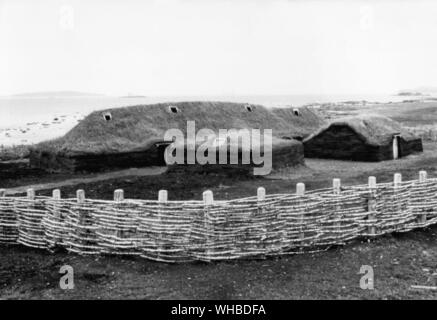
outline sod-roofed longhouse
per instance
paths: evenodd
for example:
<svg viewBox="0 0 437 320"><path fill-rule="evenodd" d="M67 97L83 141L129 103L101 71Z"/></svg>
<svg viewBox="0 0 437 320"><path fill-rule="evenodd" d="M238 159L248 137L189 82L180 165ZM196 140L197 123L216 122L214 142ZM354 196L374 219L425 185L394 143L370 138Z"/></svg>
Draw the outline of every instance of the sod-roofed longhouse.
<svg viewBox="0 0 437 320"><path fill-rule="evenodd" d="M295 137L304 137L315 131L324 121L307 108L299 108L297 112L292 108L276 109L269 109L259 105L222 102L179 102L177 103L164 103L117 108L94 112L89 115L64 136L58 139L41 143L35 146L31 152L30 160L31 166L47 169L51 171L98 171L113 168L140 167L156 165L164 165L164 150L171 141L165 141L164 136L166 131L170 129L178 129L187 135L187 121L195 121L196 130L207 128L216 132L220 129L272 129L272 135L280 140L289 140ZM297 152L296 156L291 159L283 159L291 163L303 161L303 148L293 143L292 153ZM284 145L283 141L273 144L273 149Z"/></svg>
<svg viewBox="0 0 437 320"><path fill-rule="evenodd" d="M324 158L339 159L359 161L378 161L394 159L406 156L412 153L423 151L422 143L421 139L406 129L399 123L388 118L375 115L363 115L361 116L347 117L334 120L321 128L304 140L305 157L312 158Z"/></svg>

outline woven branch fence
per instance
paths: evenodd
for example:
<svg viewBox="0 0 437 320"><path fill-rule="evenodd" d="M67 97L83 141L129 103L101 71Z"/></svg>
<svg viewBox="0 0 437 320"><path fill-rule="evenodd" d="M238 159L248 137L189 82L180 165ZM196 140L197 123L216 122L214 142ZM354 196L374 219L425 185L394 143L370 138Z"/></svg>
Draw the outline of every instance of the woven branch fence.
<svg viewBox="0 0 437 320"><path fill-rule="evenodd" d="M341 186L339 179L334 179L332 188L323 189L306 192L304 183L297 183L296 194L276 194L268 195L262 187L258 188L257 196L225 201L214 201L212 191L204 191L203 201L167 201L167 191L161 189L158 200L142 200L124 199L123 190L115 190L114 201L86 199L83 190L77 190L77 199L62 199L59 190L53 190L53 197L36 196L33 190L29 189L26 197L6 197L6 190L0 190L0 243L16 244L52 250L59 247L78 254L102 254L135 255L151 260L169 262L206 261L245 258L261 258L269 256L317 251L326 249L333 245L341 245L359 237L371 237L393 232L403 232L437 223L437 179L428 179L425 171L420 171L418 180L403 182L399 173L395 174L393 183L377 184L375 177L370 177L367 185Z"/></svg>

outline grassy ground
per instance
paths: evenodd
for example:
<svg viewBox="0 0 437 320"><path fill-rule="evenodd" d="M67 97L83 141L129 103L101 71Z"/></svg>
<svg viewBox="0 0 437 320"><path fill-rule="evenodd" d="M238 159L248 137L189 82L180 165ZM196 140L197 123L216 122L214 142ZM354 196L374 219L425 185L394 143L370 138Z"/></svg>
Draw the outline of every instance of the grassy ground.
<svg viewBox="0 0 437 320"><path fill-rule="evenodd" d="M211 264L199 263L172 265L151 262L138 258L128 258L108 256L88 257L69 254L63 251L55 253L25 248L21 246L0 247L0 298L11 298L75 299L120 298L169 299L333 299L341 298L354 299L437 299L437 291L412 289L412 285L437 286L437 226L402 234L394 234L368 241L364 239L320 253L290 256L261 260L220 262ZM274 173L267 178L217 175L197 175L185 176L166 174L158 176L132 176L66 186L61 188L64 197L74 197L77 189L81 188L86 190L87 197L111 199L116 188L123 188L128 198L156 199L159 189L168 189L170 199L201 199L203 190L212 189L216 200L255 195L258 186L264 186L268 193L294 192L296 182L304 182L309 190L331 186L333 178L341 178L343 184L366 184L368 176L375 175L379 182L392 181L394 172L401 172L404 180L417 178L419 170L427 170L431 177L437 177L437 147L435 143L428 142L424 145L425 153L397 160L373 163L307 159L305 167L289 169ZM30 170L23 166L10 167L6 164L0 164L1 187L10 187L61 180L72 177L63 175L49 175L37 170ZM76 288L70 291L59 290L59 268L66 263L74 268ZM360 277L359 270L362 265L372 265L375 275L375 290L362 290L359 286ZM48 196L52 191L48 189L37 192Z"/></svg>

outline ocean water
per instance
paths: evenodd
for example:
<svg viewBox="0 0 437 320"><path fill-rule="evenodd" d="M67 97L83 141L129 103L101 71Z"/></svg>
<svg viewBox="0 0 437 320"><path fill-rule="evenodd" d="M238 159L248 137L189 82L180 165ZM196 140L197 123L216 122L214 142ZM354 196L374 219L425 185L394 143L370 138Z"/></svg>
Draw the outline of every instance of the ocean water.
<svg viewBox="0 0 437 320"><path fill-rule="evenodd" d="M99 96L73 96L51 97L40 96L36 97L0 97L0 145L23 144L34 143L44 140L58 137L64 134L78 123L77 122L92 111L116 107L163 102L194 101L222 101L245 102L264 105L268 107L297 106L313 103L319 103L366 100L372 102L394 102L409 99L418 99L414 97L376 94L374 95L256 95L240 96L234 95L224 96L171 96L149 97L121 97Z"/></svg>

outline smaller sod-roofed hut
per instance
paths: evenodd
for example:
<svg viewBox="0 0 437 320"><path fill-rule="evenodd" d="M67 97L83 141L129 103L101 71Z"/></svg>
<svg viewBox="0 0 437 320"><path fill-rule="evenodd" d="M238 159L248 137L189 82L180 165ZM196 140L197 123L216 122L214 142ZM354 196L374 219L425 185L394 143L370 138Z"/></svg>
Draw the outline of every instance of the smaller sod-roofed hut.
<svg viewBox="0 0 437 320"><path fill-rule="evenodd" d="M334 120L321 128L304 140L304 153L306 158L321 158L338 159L360 161L379 161L395 159L406 156L412 153L423 151L422 140L406 129L399 123L383 116L371 115L359 115L361 116L347 117Z"/></svg>

